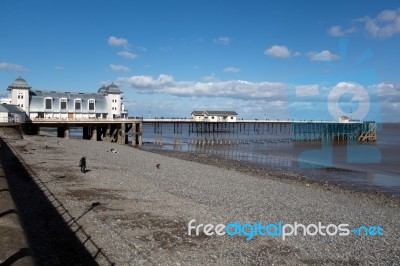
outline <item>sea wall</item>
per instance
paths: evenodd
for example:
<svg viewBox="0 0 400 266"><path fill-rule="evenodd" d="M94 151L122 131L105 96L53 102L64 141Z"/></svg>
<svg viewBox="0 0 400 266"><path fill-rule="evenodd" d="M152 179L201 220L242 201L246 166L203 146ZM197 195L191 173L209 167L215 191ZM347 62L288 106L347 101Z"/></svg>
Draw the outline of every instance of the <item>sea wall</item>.
<svg viewBox="0 0 400 266"><path fill-rule="evenodd" d="M0 137L2 137L10 139L20 139L24 138L22 136L20 125L11 125L8 124L4 125L0 125Z"/></svg>

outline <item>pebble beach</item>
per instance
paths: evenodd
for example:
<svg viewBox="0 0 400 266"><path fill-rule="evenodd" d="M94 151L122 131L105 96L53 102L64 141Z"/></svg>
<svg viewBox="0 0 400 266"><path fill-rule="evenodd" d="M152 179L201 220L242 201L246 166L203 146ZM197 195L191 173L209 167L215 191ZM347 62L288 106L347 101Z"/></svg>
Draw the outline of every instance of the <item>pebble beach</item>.
<svg viewBox="0 0 400 266"><path fill-rule="evenodd" d="M31 206L25 215L36 218L24 223L27 228L33 254L37 264L50 263L85 265L250 265L397 265L400 261L400 199L319 184L305 182L300 177L285 173L264 171L222 163L216 158L186 157L171 153L159 154L141 150L125 145L76 139L66 139L44 136L26 136L21 140L6 139L7 144L26 170L32 180L14 185L28 196L32 189L23 190L23 186L37 186L43 192L40 201L31 200ZM281 237L256 236L248 242L244 236L226 236L188 235L188 222L194 219L199 224L255 223L259 221L310 224L349 224L350 228L362 226L381 226L384 232L383 236L350 235L346 236L297 235L287 237L284 241ZM67 259L69 247L74 240L75 236L81 244L83 250L71 252L76 255ZM56 221L43 210L41 203L46 197L50 208L56 210L53 214L60 218ZM81 156L87 157L87 173L81 173L78 165ZM71 242L47 242L49 238L62 239L62 234L71 234ZM62 223L66 231L53 230ZM38 234L39 229L47 232Z"/></svg>

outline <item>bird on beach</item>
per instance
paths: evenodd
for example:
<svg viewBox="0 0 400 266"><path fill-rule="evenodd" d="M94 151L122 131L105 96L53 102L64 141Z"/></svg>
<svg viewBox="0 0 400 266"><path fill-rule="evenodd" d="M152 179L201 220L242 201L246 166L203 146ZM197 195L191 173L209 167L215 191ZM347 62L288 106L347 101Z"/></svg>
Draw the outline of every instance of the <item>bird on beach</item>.
<svg viewBox="0 0 400 266"><path fill-rule="evenodd" d="M160 169L160 164L156 164L156 168L159 169Z"/></svg>

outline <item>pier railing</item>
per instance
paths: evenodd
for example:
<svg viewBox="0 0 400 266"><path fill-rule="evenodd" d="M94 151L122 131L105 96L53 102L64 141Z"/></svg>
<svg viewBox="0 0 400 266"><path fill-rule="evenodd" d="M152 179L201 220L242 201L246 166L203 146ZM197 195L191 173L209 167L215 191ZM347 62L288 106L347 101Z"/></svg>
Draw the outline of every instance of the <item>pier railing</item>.
<svg viewBox="0 0 400 266"><path fill-rule="evenodd" d="M19 117L4 117L0 118L0 123L17 123L17 124L21 123L21 121Z"/></svg>
<svg viewBox="0 0 400 266"><path fill-rule="evenodd" d="M71 122L92 122L96 123L101 122L99 123L106 122L141 122L144 120L141 118L30 118L31 122L35 123L46 122L44 123L52 122L56 123Z"/></svg>

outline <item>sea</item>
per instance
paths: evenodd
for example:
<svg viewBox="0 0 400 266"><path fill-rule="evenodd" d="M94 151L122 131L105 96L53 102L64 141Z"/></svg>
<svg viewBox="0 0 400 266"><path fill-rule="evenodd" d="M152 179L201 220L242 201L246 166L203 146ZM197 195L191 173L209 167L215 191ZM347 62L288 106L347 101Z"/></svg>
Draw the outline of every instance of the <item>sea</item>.
<svg viewBox="0 0 400 266"><path fill-rule="evenodd" d="M379 123L376 142L359 143L355 142L338 141L325 143L318 141L293 142L285 133L279 134L256 134L249 132L238 136L240 143L205 145L192 144L191 139L194 134L189 132L189 127L186 123L179 129L175 128L173 123L163 124L161 129L154 123L143 123L143 144L142 149L150 151L159 150L171 150L185 153L206 154L236 162L244 162L268 170L279 170L288 171L300 174L310 181L321 182L348 187L358 190L374 193L376 192L400 199L400 123ZM71 129L70 138L82 138L82 129ZM56 134L56 129L40 129L50 133Z"/></svg>

